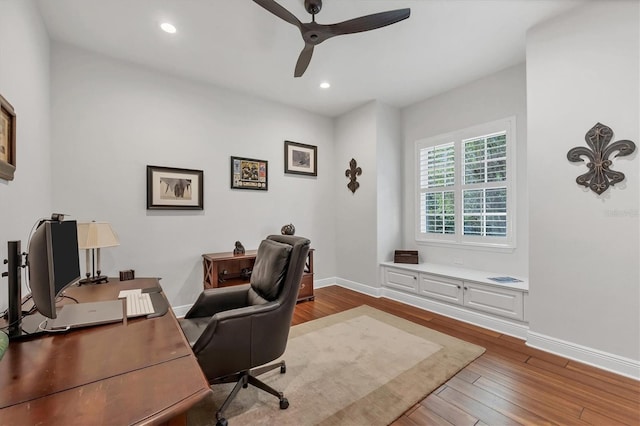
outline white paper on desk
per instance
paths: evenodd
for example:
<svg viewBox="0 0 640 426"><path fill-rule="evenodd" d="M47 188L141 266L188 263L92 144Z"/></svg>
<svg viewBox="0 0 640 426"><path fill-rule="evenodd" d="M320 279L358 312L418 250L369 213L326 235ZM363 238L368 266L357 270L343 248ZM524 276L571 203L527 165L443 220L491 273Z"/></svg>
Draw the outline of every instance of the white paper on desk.
<svg viewBox="0 0 640 426"><path fill-rule="evenodd" d="M140 295L142 291L142 289L134 289L130 290L121 290L119 293L118 298L126 298L128 294L135 295Z"/></svg>

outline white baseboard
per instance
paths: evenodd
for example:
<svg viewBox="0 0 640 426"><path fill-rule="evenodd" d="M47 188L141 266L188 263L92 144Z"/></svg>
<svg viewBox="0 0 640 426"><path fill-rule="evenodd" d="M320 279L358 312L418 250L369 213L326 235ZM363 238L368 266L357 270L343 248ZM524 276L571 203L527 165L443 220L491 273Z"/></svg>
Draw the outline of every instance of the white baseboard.
<svg viewBox="0 0 640 426"><path fill-rule="evenodd" d="M526 339L526 344L531 347L545 351L608 371L638 380L640 380L640 362L638 361L577 344L541 334L536 332L528 331Z"/></svg>
<svg viewBox="0 0 640 426"><path fill-rule="evenodd" d="M335 280L335 284L373 297L380 298L384 289L370 286L356 282L336 277Z"/></svg>
<svg viewBox="0 0 640 426"><path fill-rule="evenodd" d="M172 309L174 313L177 318L183 318L192 306L194 304L188 304L190 305L185 305L172 307Z"/></svg>
<svg viewBox="0 0 640 426"><path fill-rule="evenodd" d="M416 307L443 315L458 320L519 338L525 339L527 334L528 328L528 324L487 315L451 305L394 290L384 287L382 296Z"/></svg>
<svg viewBox="0 0 640 426"><path fill-rule="evenodd" d="M336 280L335 276L330 278L322 279L318 280L314 280L314 289L326 287L331 286L336 284Z"/></svg>

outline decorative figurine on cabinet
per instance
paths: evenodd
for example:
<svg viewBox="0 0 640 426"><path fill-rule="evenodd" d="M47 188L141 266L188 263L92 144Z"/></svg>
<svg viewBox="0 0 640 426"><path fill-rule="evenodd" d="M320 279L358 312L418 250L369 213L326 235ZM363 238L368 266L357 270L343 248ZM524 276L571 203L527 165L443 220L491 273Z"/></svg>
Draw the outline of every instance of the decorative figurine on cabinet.
<svg viewBox="0 0 640 426"><path fill-rule="evenodd" d="M235 244L235 248L233 252L234 255L244 255L245 253L245 249L241 242L240 241L236 241Z"/></svg>
<svg viewBox="0 0 640 426"><path fill-rule="evenodd" d="M287 224L289 225L284 225L281 229L281 234L284 235L294 235L295 233L295 228L293 224Z"/></svg>

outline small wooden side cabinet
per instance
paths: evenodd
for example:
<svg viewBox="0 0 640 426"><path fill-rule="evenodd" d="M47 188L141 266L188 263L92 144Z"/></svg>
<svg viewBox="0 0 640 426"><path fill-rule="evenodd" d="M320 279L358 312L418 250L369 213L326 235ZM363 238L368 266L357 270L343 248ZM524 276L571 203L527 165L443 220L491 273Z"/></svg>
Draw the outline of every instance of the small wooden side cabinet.
<svg viewBox="0 0 640 426"><path fill-rule="evenodd" d="M244 284L250 282L250 275L254 265L257 252L257 250L247 250L244 255L235 255L231 252L215 253L203 254L203 285L205 289L223 287ZM310 249L301 281L298 296L298 301L309 300L314 300L314 292L313 283L314 279L313 264L313 255L314 249Z"/></svg>

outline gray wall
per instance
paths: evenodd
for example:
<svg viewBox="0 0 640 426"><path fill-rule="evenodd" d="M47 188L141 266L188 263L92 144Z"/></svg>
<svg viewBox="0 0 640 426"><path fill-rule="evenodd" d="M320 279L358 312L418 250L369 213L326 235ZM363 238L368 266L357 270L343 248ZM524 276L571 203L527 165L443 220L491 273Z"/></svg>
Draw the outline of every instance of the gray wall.
<svg viewBox="0 0 640 426"><path fill-rule="evenodd" d="M335 136L336 142L335 157L337 182L335 195L337 274L340 283L362 291L376 293L372 288L379 288L378 265L380 261L390 260L394 249L401 249L401 155L402 149L399 110L376 101L372 101L363 106L343 115L335 120ZM362 175L357 177L360 187L353 194L346 186L349 181L345 174L353 157L362 171Z"/></svg>
<svg viewBox="0 0 640 426"><path fill-rule="evenodd" d="M376 157L377 125L376 119L377 107L376 102L371 102L336 119L335 130L336 145L334 162L337 176L335 197L336 249L337 265L336 276L349 281L374 287L378 287L377 268L377 161ZM360 187L353 194L346 186L349 181L345 174L353 157L362 171L362 175L357 177Z"/></svg>
<svg viewBox="0 0 640 426"><path fill-rule="evenodd" d="M297 234L310 238L315 249L316 280L335 276L334 207L329 201L333 196L333 124L331 119L222 89L185 81L55 42L52 48L52 152L54 184L54 208L72 213L80 220L110 221L122 241L120 246L103 250L103 271L112 275L123 269L134 268L137 276L159 276L172 304L180 306L192 303L202 287L201 253L232 251L237 239L248 249L256 248L263 237L271 233L279 233L283 224L294 223ZM151 211L146 209L146 165L199 169L204 171L204 211ZM269 190L230 190L230 155L268 160ZM289 140L318 146L318 178L284 174L284 140Z"/></svg>
<svg viewBox="0 0 640 426"><path fill-rule="evenodd" d="M17 123L16 164L15 180L11 181L0 179L0 259L7 259L7 241L22 240L22 250L26 251L30 230L39 218L49 216L51 212L52 194L50 147L49 62L49 41L38 11L31 1L0 1L0 94L11 103L15 110ZM6 309L8 296L5 277L0 282L0 310ZM23 294L26 294L26 284L23 280ZM0 264L2 272L7 270L5 265Z"/></svg>
<svg viewBox="0 0 640 426"><path fill-rule="evenodd" d="M531 214L530 257L530 339L538 346L557 351L570 342L636 361L635 374L640 356L640 321L639 226L638 213L640 193L638 155L615 159L612 168L624 172L627 180L599 195L576 184L575 178L587 170L584 163L569 163L565 155L574 146L586 146L585 133L599 121L615 130L614 140L629 139L640 144L639 69L640 49L639 2L622 2L595 2L530 30L527 42L527 79L529 130L528 148Z"/></svg>
<svg viewBox="0 0 640 426"><path fill-rule="evenodd" d="M526 84L525 66L522 64L502 71L408 107L402 110L402 127L404 139L404 217L403 232L404 242L407 247L419 250L422 261L458 266L506 274L527 275L528 269L528 236L527 155L527 137ZM516 198L516 248L512 251L451 247L429 243L417 243L415 236L416 189L415 164L415 141L451 132L511 116L516 116Z"/></svg>

